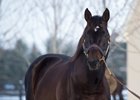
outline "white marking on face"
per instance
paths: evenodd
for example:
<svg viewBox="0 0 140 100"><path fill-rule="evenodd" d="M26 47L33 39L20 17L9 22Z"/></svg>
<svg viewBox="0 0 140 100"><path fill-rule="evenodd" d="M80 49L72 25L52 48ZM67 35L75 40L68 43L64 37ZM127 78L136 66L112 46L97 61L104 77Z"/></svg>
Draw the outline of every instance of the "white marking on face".
<svg viewBox="0 0 140 100"><path fill-rule="evenodd" d="M100 26L96 26L94 30L96 33L98 31L99 27Z"/></svg>

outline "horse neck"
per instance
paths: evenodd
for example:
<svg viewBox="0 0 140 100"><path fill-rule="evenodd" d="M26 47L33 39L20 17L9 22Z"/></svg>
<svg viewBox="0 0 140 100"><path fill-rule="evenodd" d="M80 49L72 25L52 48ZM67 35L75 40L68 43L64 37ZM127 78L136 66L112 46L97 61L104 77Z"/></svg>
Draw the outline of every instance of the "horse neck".
<svg viewBox="0 0 140 100"><path fill-rule="evenodd" d="M84 84L91 84L96 82L96 80L97 76L101 76L98 74L102 74L100 75L104 74L104 69L103 72L99 73L97 72L99 71L91 71L93 72L89 71L89 70L88 68L86 59L87 59L83 51L83 47L82 45L84 41L84 37L87 30L87 27L86 27L83 34L80 39L78 44L77 49L74 55L71 60L71 61L74 65L74 72L73 72L75 76L73 78L76 80L74 81L79 81L79 83Z"/></svg>
<svg viewBox="0 0 140 100"><path fill-rule="evenodd" d="M85 34L87 34L88 27L87 24L80 39L78 43L77 49L73 57L72 56L72 61L75 61L80 54L83 53L83 45L85 38Z"/></svg>
<svg viewBox="0 0 140 100"><path fill-rule="evenodd" d="M76 52L75 53L72 57L72 60L70 61L74 62L82 53L83 55L83 47L82 46L84 39L83 34L79 41Z"/></svg>
<svg viewBox="0 0 140 100"><path fill-rule="evenodd" d="M73 73L72 71L73 75L73 77L72 75L73 80L76 85L77 88L78 86L80 90L82 88L81 92L83 89L84 89L88 91L92 91L93 93L93 88L96 92L96 89L94 88L98 88L100 84L102 81L104 74L105 70L103 69L101 73L99 70L95 71L90 71L88 67L86 59L87 59L84 53L83 53L79 54L79 55L75 61L74 64Z"/></svg>
<svg viewBox="0 0 140 100"><path fill-rule="evenodd" d="M78 43L77 49L71 60L71 61L75 61L80 54L83 53L83 46L82 46L84 41L85 35L87 32L88 28L87 24L80 39Z"/></svg>

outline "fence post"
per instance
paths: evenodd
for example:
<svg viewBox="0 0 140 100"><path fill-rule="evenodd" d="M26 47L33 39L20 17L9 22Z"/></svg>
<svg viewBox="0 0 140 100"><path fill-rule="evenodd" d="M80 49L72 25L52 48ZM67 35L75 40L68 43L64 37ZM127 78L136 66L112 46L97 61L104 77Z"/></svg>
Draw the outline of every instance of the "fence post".
<svg viewBox="0 0 140 100"><path fill-rule="evenodd" d="M19 100L22 100L22 95L23 87L22 89L23 83L23 81L21 80L19 80Z"/></svg>

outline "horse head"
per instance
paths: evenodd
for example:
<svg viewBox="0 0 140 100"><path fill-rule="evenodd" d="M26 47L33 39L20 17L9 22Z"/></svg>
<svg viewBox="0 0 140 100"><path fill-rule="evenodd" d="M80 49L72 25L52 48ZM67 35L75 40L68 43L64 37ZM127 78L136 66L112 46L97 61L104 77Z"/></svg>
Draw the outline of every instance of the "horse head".
<svg viewBox="0 0 140 100"><path fill-rule="evenodd" d="M85 10L85 14L84 14L86 22L87 22L87 24L81 39L83 41L79 42L82 43L79 45L84 46L83 50L85 51L88 48L93 44L95 44L99 46L102 50L105 57L107 57L108 52L109 48L110 36L107 28L107 24L110 17L110 14L108 9L106 7L106 9L103 14L102 16L92 16L91 12L87 9Z"/></svg>

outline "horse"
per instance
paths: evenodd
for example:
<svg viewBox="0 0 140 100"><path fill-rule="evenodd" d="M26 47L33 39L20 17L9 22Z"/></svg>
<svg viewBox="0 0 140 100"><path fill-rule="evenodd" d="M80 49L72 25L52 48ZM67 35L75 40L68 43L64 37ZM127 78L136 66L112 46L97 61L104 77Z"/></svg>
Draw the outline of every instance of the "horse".
<svg viewBox="0 0 140 100"><path fill-rule="evenodd" d="M105 61L108 55L109 49L110 36L107 27L108 21L110 16L109 11L106 7L105 11L104 11L102 16L97 16L99 15L92 16L91 12L86 8L84 15L87 24L81 37L78 44L77 49L75 53L72 57L60 54L49 54L43 55L37 58L31 65L26 73L25 78L25 84L26 100L110 100L110 93L108 84L105 75L104 76L105 70L105 64L103 59L104 57Z"/></svg>

